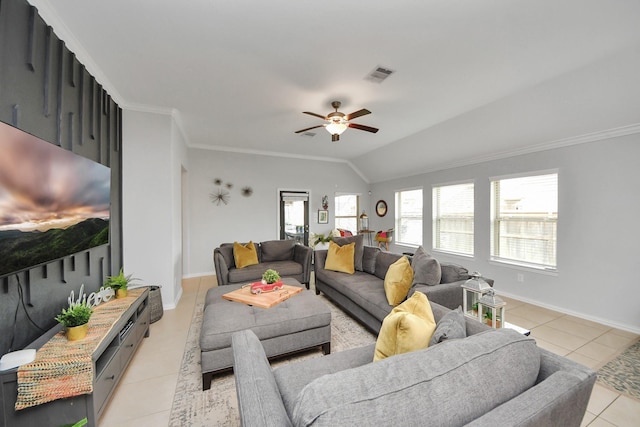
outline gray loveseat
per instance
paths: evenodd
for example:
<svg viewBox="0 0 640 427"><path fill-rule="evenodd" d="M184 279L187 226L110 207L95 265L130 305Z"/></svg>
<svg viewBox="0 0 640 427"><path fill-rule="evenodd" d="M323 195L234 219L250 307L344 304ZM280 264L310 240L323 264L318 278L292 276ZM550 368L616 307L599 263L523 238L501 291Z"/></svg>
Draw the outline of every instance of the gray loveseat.
<svg viewBox="0 0 640 427"><path fill-rule="evenodd" d="M493 330L477 322L466 319L467 338L447 340L423 350L394 356L372 363L375 344L317 358L308 359L271 369L259 340L251 331L236 332L232 338L235 378L242 426L369 426L536 426L580 426L596 377L595 371L538 347L533 340L508 329ZM450 310L431 302L434 318L438 320Z"/></svg>
<svg viewBox="0 0 640 427"><path fill-rule="evenodd" d="M398 260L403 255L387 252L383 252L378 248L363 245L360 272L356 261L356 270L354 274L349 274L324 269L328 250L318 250L314 252L315 260L315 285L316 293L322 292L336 304L375 333L379 331L383 320L393 308L387 300L384 288L384 279L389 266ZM437 285L414 284L409 292L409 297L417 290L423 292L429 300L450 309L454 309L462 305L463 293L461 285L470 278L468 270L461 266L450 263L440 263L441 277ZM485 279L489 284L493 285L493 280Z"/></svg>
<svg viewBox="0 0 640 427"><path fill-rule="evenodd" d="M274 269L283 277L292 277L309 289L311 267L312 249L306 246L300 245L293 240L273 240L255 243L259 264L248 266L238 269L235 264L233 249L233 243L224 243L214 250L213 257L218 285L223 285L243 283L247 283L261 279L263 273L268 269Z"/></svg>

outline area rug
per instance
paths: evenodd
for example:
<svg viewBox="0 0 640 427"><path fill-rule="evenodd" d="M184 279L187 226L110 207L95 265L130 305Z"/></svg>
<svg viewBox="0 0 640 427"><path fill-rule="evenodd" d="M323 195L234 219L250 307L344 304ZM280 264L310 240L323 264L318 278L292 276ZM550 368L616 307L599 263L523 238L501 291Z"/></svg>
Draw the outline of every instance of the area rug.
<svg viewBox="0 0 640 427"><path fill-rule="evenodd" d="M210 390L202 391L202 387L199 342L203 310L203 303L198 303L196 307L188 335L183 358L179 374L169 422L169 427L240 426L234 377L232 373L222 374L214 377ZM376 336L371 333L328 300L323 295L319 297L330 307L332 316L331 325L332 338L331 347L332 353L362 346L375 342ZM274 361L271 365L276 366L298 360L309 358L322 357L322 352L318 349Z"/></svg>
<svg viewBox="0 0 640 427"><path fill-rule="evenodd" d="M636 399L640 399L640 340L630 346L615 358L602 367L597 374L597 381L604 385L612 388L628 396Z"/></svg>

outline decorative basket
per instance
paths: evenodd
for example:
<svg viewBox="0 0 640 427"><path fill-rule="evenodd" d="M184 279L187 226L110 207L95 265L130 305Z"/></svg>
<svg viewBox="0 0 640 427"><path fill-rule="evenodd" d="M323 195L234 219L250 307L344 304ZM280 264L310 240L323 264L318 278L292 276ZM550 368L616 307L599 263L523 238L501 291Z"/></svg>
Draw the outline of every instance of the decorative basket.
<svg viewBox="0 0 640 427"><path fill-rule="evenodd" d="M149 286L149 293L150 315L150 322L153 323L159 320L163 315L163 307L161 295L161 286Z"/></svg>

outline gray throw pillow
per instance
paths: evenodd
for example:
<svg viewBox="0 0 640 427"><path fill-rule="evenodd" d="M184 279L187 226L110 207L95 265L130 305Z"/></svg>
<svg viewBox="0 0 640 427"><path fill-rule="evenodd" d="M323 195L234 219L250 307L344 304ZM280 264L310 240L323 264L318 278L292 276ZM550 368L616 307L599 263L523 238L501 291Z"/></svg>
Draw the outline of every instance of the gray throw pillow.
<svg viewBox="0 0 640 427"><path fill-rule="evenodd" d="M381 252L380 248L375 247L371 246L364 246L363 255L363 271L370 274L375 274L376 256Z"/></svg>
<svg viewBox="0 0 640 427"><path fill-rule="evenodd" d="M411 264L414 271L414 277L412 286L419 285L428 285L432 286L440 284L442 275L441 267L439 262L424 250L424 249L421 245L416 251L413 257L412 264Z"/></svg>
<svg viewBox="0 0 640 427"><path fill-rule="evenodd" d="M466 338L466 322L460 305L456 310L452 310L440 319L436 326L436 328L429 345L430 346L437 344L446 340Z"/></svg>
<svg viewBox="0 0 640 427"><path fill-rule="evenodd" d="M294 248L296 243L295 240L273 240L271 241L261 242L262 258L261 262L286 261L293 259Z"/></svg>
<svg viewBox="0 0 640 427"><path fill-rule="evenodd" d="M442 274L441 283L451 283L462 280L467 280L470 278L468 270L464 267L456 264L450 263L442 263L441 268Z"/></svg>
<svg viewBox="0 0 640 427"><path fill-rule="evenodd" d="M352 236L346 237L334 237L333 241L340 246L343 246L350 243L355 242L354 262L354 266L355 270L359 271L363 271L363 263L364 241L364 234Z"/></svg>

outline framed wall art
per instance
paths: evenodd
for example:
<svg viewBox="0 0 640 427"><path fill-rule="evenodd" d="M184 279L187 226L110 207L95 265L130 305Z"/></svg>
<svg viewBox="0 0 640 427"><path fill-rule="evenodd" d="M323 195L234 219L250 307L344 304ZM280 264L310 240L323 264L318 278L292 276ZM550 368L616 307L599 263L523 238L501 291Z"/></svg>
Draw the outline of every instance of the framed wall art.
<svg viewBox="0 0 640 427"><path fill-rule="evenodd" d="M328 222L328 210L318 210L318 223L321 224L327 224Z"/></svg>

